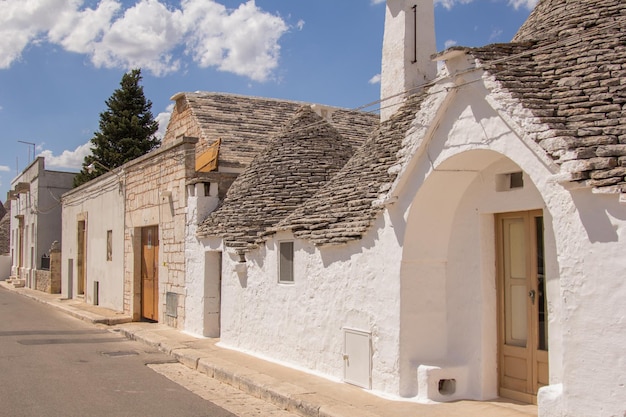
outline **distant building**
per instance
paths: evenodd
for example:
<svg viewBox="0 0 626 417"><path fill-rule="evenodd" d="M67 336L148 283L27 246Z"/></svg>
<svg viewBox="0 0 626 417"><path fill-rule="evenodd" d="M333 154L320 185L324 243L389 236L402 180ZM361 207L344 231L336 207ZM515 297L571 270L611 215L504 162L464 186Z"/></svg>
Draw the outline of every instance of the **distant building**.
<svg viewBox="0 0 626 417"><path fill-rule="evenodd" d="M44 158L39 156L11 182L11 187L8 198L11 204L10 232L11 280L15 285L37 289L37 271L41 269L42 259L47 257L51 246L54 241L61 242L61 195L72 188L72 184L75 173L46 170Z"/></svg>
<svg viewBox="0 0 626 417"><path fill-rule="evenodd" d="M11 267L10 244L10 202L8 199L4 204L0 206L0 280L6 280L10 275Z"/></svg>

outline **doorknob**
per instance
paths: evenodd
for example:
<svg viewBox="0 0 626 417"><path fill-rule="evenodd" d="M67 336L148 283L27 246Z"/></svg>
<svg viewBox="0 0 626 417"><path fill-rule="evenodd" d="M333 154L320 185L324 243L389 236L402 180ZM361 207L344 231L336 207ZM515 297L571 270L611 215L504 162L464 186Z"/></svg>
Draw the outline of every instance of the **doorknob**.
<svg viewBox="0 0 626 417"><path fill-rule="evenodd" d="M528 294L531 299L532 304L534 305L535 303L536 291L533 289L534 290L530 290Z"/></svg>

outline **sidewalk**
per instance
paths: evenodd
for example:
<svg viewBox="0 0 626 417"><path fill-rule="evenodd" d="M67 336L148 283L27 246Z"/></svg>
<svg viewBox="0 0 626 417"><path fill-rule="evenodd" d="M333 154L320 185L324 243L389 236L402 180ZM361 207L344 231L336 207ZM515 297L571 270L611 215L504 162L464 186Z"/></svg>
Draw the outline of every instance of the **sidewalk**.
<svg viewBox="0 0 626 417"><path fill-rule="evenodd" d="M109 325L130 339L144 343L176 358L180 363L259 398L306 417L405 417L409 416L430 417L526 417L537 416L537 407L500 400L482 402L472 401L460 401L448 403L424 404L407 401L395 401L379 397L358 387L329 380L217 346L218 339L197 338L160 324L140 322L132 322L130 317L111 310L83 303L78 300L64 300L57 294L49 294L25 288L16 288L0 280L1 287L58 308L75 317L93 323Z"/></svg>

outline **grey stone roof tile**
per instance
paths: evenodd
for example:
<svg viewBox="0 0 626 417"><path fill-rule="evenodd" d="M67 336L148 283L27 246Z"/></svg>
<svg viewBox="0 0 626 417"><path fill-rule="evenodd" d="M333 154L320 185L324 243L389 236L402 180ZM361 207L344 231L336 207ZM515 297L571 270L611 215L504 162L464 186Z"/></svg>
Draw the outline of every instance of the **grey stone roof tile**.
<svg viewBox="0 0 626 417"><path fill-rule="evenodd" d="M291 230L296 238L308 239L315 244L338 244L361 238L383 208L372 203L380 197L381 190L389 189L385 185L392 183L397 175L391 168L398 162L398 152L414 117L426 95L422 92L408 98L402 108L388 120L382 123L379 127L333 179L327 183L310 199L277 225L276 229Z"/></svg>
<svg viewBox="0 0 626 417"><path fill-rule="evenodd" d="M313 196L317 189L343 167L354 153L352 145L339 132L335 127L312 111L310 106L303 106L296 113L293 120L285 126L281 132L272 138L267 148L256 157L250 165L235 181L229 190L222 205L207 218L199 227L198 236L222 236L227 246L242 248L253 246L262 240L270 231L268 230Z"/></svg>
<svg viewBox="0 0 626 417"><path fill-rule="evenodd" d="M197 136L199 140L196 151L200 153L218 139L221 139L219 154L219 166L244 168L266 147L269 139L280 132L281 128L291 119L299 108L308 103L277 99L255 97L224 93L204 92L185 92L173 96L181 106L176 106L170 124L174 121L185 124L182 130L169 128L163 141L165 143L182 134L189 136ZM358 146L379 121L377 115L338 108L330 108L332 112L332 125L354 146ZM188 111L192 119L180 122L176 116Z"/></svg>
<svg viewBox="0 0 626 417"><path fill-rule="evenodd" d="M545 0L540 2L511 44L497 44L469 50L495 78L543 123L549 126L550 130L541 135L536 135L537 141L562 168L570 172L573 180L597 189L610 186L615 192L626 192L626 182L621 170L614 170L611 166L616 161L600 159L619 155L606 155L606 150L626 142L626 77L626 2L618 0L601 0L594 2L559 0Z"/></svg>

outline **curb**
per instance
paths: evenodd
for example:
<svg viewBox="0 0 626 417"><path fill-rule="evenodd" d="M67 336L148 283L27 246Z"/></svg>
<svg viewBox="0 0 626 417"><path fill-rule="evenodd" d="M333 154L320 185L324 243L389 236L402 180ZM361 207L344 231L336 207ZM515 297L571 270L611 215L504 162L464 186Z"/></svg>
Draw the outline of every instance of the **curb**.
<svg viewBox="0 0 626 417"><path fill-rule="evenodd" d="M145 344L171 356L180 363L195 371L199 372L220 382L234 387L247 394L273 404L282 409L299 414L305 417L342 417L358 415L362 417L381 417L377 414L371 414L345 404L337 404L330 406L323 406L321 401L314 401L311 397L320 395L310 392L300 387L223 359L217 359L210 354L196 349L190 348L181 343L171 342L166 338L150 332L135 332L120 327L119 332L129 339Z"/></svg>

